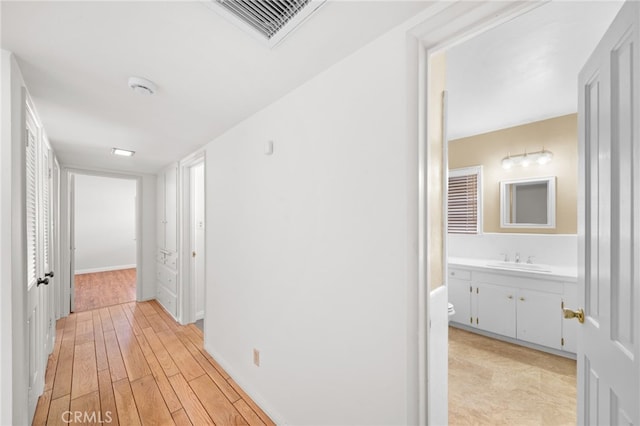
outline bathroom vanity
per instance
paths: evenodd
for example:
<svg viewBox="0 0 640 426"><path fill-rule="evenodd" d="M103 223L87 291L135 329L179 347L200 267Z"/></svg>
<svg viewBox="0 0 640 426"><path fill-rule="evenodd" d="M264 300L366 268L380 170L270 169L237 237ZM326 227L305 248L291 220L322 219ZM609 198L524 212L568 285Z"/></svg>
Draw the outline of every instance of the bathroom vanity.
<svg viewBox="0 0 640 426"><path fill-rule="evenodd" d="M449 301L455 306L455 313L451 318L450 325L522 345L575 359L577 322L563 319L562 310L564 306L577 306L577 278L575 268L568 268L537 265L524 263L520 264L473 259L449 258L448 287Z"/></svg>

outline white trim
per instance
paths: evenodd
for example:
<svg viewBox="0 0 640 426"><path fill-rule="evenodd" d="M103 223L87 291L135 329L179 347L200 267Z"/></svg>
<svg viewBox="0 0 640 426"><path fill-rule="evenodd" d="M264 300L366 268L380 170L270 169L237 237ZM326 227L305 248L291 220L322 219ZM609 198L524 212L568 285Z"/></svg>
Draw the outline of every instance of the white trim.
<svg viewBox="0 0 640 426"><path fill-rule="evenodd" d="M79 270L75 270L75 275L78 275L90 273L104 272L120 270L131 269L136 268L137 264L129 264L127 265L122 265L108 266L93 268L88 268Z"/></svg>
<svg viewBox="0 0 640 426"><path fill-rule="evenodd" d="M472 9L469 3L459 2L445 5L437 4L433 7L442 7L437 13L428 17L407 32L408 101L408 145L413 146L418 145L418 224L414 231L418 231L418 282L417 318L413 316L412 308L408 313L408 328L410 332L413 328L413 320L418 322L417 339L408 343L408 352L417 349L418 357L417 370L410 361L408 375L416 374L418 378L417 395L410 386L407 404L409 421L416 417L418 425L427 425L430 400L428 392L428 355L426 351L430 334L425 324L429 311L429 299L426 295L428 285L426 281L427 255L425 250L427 243L426 224L423 215L427 207L427 200L425 182L427 172L423 156L426 151L427 142L425 136L428 124L427 113L429 94L425 86L430 74L428 70L429 58L432 54L460 43L525 13L541 5L544 1L530 2L498 2L474 3ZM417 396L417 414L413 412L414 399ZM417 123L418 133L417 139L412 124ZM413 282L409 282L409 293L413 292ZM417 41L419 45L418 51L412 50ZM411 102L417 93L417 102ZM410 181L408 188L414 188ZM409 354L409 361L413 360Z"/></svg>
<svg viewBox="0 0 640 426"><path fill-rule="evenodd" d="M556 176L547 176L545 177L539 177L516 179L504 180L500 182L500 227L506 229L522 228L523 229L556 229ZM547 224L521 223L508 223L507 218L509 215L509 205L511 204L506 202L506 185L517 183L538 183L547 182Z"/></svg>
<svg viewBox="0 0 640 426"><path fill-rule="evenodd" d="M70 191L69 182L72 175L77 174L135 180L136 184L136 204L135 208L136 238L136 301L143 301L143 266L144 262L143 251L142 219L143 187L143 175L123 172L116 172L103 169L87 169L76 166L68 165L61 168L60 183L61 181L60 204L61 208L60 217L61 222L60 241L61 251L60 255L62 267L60 276L61 316L68 316L74 307L71 302L74 289L73 279L76 273L71 274L72 261L72 247L70 247L70 219L71 215L70 206Z"/></svg>
<svg viewBox="0 0 640 426"><path fill-rule="evenodd" d="M177 313L178 321L182 324L186 324L194 322L198 319L203 318L207 313L203 312L201 317L195 313L195 305L193 287L191 280L192 273L191 268L191 203L190 196L191 176L190 171L192 166L202 163L205 164L204 170L206 183L206 177L205 150L201 149L193 153L179 161L178 208L178 233L179 245L178 249L180 261L177 297ZM205 239L205 253L206 251L206 237ZM205 276L206 274L206 263L205 265Z"/></svg>
<svg viewBox="0 0 640 426"><path fill-rule="evenodd" d="M236 383L277 425L286 425L282 417L272 406L268 401L268 399L259 394L249 382L240 379L241 375L237 374L230 364L215 350L206 341L203 346L205 350L227 373Z"/></svg>

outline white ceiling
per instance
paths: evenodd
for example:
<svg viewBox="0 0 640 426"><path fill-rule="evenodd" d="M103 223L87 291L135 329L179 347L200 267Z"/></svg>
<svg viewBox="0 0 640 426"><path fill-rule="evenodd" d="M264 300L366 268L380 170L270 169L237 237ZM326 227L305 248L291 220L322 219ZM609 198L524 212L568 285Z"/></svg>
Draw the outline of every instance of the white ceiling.
<svg viewBox="0 0 640 426"><path fill-rule="evenodd" d="M577 75L618 11L622 3L618 1L595 2L555 1L543 5L526 14L480 35L447 51L447 85L449 104L448 136L450 140L576 112L578 91Z"/></svg>
<svg viewBox="0 0 640 426"><path fill-rule="evenodd" d="M1 1L1 47L16 54L29 90L52 144L63 164L127 171L151 172L194 151L241 121L370 41L428 6L428 1L332 1L323 6L315 15L274 50L270 50L198 1L104 2L22 2ZM157 94L150 97L139 96L127 87L127 78L133 75L147 78L159 85ZM137 155L128 159L111 156L110 149L115 146L135 150Z"/></svg>

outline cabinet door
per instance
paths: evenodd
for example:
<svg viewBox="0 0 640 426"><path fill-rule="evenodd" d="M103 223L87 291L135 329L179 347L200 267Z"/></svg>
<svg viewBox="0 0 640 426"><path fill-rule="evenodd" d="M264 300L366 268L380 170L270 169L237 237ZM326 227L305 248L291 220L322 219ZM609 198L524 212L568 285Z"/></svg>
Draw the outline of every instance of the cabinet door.
<svg viewBox="0 0 640 426"><path fill-rule="evenodd" d="M172 251L177 251L177 203L177 165L169 168L165 174L165 212L166 221L165 226L166 238L165 249Z"/></svg>
<svg viewBox="0 0 640 426"><path fill-rule="evenodd" d="M476 313L475 324L477 328L498 334L514 338L516 337L516 306L515 302L516 290L512 288L503 286L482 283L480 284L474 284L473 297L476 297Z"/></svg>
<svg viewBox="0 0 640 426"><path fill-rule="evenodd" d="M517 306L517 338L525 341L557 349L561 349L561 295L541 292L532 290L526 290L518 289Z"/></svg>
<svg viewBox="0 0 640 426"><path fill-rule="evenodd" d="M564 343L562 349L569 352L576 353L577 351L577 335L579 322L574 319L561 319L562 329L562 336ZM573 307L578 306L577 289L577 284L573 283L564 285L564 292L563 301L565 307Z"/></svg>
<svg viewBox="0 0 640 426"><path fill-rule="evenodd" d="M165 237L165 177L164 173L160 173L157 177L157 246L161 248L165 248L166 241Z"/></svg>
<svg viewBox="0 0 640 426"><path fill-rule="evenodd" d="M471 320L471 295L470 288L471 284L470 281L462 280L454 278L449 278L448 283L448 288L449 302L454 304L455 314L449 318L452 321L467 325L469 325Z"/></svg>

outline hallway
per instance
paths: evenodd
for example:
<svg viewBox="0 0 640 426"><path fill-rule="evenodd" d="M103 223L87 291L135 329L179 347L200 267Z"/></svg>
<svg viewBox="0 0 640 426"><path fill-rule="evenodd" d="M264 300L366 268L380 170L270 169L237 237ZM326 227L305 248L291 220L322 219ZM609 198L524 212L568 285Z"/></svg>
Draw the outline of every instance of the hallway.
<svg viewBox="0 0 640 426"><path fill-rule="evenodd" d="M209 424L273 425L272 421L238 386L203 348L202 332L192 324L187 326L178 325L154 300L140 303L133 302L73 314L58 321L55 348L48 362L45 379L45 391L38 401L33 424L108 423L113 425L158 424L198 425Z"/></svg>

